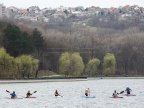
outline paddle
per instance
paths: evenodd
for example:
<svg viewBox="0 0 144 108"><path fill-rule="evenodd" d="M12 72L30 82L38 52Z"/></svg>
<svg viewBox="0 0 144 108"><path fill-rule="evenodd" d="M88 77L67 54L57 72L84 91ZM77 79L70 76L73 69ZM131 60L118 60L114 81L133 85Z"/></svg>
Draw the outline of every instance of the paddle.
<svg viewBox="0 0 144 108"><path fill-rule="evenodd" d="M10 91L6 90L6 92L10 93Z"/></svg>
<svg viewBox="0 0 144 108"><path fill-rule="evenodd" d="M118 94L120 94L124 93L124 91L122 91Z"/></svg>
<svg viewBox="0 0 144 108"><path fill-rule="evenodd" d="M122 91L119 93L116 94L121 94L125 92L123 91Z"/></svg>
<svg viewBox="0 0 144 108"><path fill-rule="evenodd" d="M32 94L36 93L38 91L34 91Z"/></svg>

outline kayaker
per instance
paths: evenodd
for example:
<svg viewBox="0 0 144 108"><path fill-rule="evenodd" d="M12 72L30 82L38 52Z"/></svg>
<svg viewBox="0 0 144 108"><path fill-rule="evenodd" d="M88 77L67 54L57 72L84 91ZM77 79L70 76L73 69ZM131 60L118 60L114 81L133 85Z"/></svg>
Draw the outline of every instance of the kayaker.
<svg viewBox="0 0 144 108"><path fill-rule="evenodd" d="M14 90L11 94L10 92L11 98L12 99L13 99L17 97L16 93L15 92Z"/></svg>
<svg viewBox="0 0 144 108"><path fill-rule="evenodd" d="M130 94L132 90L128 87L127 87L125 91L127 92L127 96L128 95Z"/></svg>
<svg viewBox="0 0 144 108"><path fill-rule="evenodd" d="M117 97L118 97L118 93L116 91L116 89L112 95L114 98Z"/></svg>
<svg viewBox="0 0 144 108"><path fill-rule="evenodd" d="M32 92L31 94L29 90L26 95L26 98L29 98L32 94Z"/></svg>
<svg viewBox="0 0 144 108"><path fill-rule="evenodd" d="M58 92L58 90L55 90L55 91L54 95L57 96L61 96L62 97Z"/></svg>
<svg viewBox="0 0 144 108"><path fill-rule="evenodd" d="M85 91L85 96L90 96L90 89L88 87Z"/></svg>

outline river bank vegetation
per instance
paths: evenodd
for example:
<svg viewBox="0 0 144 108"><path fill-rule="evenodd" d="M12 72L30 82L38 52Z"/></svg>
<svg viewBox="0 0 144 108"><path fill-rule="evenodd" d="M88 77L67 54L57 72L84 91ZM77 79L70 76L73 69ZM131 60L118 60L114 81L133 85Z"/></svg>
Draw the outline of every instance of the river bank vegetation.
<svg viewBox="0 0 144 108"><path fill-rule="evenodd" d="M64 75L65 77L72 76L116 76L114 75L123 76L144 76L144 70L143 68L144 64L144 47L143 49L144 43L144 31L138 27L130 27L123 30L122 29L95 27L86 26L79 24L65 24L55 25L51 26L43 24L36 24L32 26L32 24L16 22L17 23L1 22L0 23L0 78L24 78L37 77L41 76L41 71L43 75L49 75L52 73L59 75Z"/></svg>

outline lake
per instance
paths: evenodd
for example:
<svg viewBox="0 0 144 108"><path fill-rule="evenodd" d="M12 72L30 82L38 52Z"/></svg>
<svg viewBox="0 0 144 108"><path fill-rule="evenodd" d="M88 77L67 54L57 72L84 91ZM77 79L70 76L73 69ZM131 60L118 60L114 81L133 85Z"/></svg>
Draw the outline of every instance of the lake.
<svg viewBox="0 0 144 108"><path fill-rule="evenodd" d="M32 83L20 83L4 84L0 84L0 107L3 108L143 108L144 104L144 79L98 79L96 80L77 81L69 82L71 81L59 82L52 82ZM120 95L120 96L124 97L118 99L110 98L115 89L118 92L124 91L126 87L130 87L132 90L132 94L136 94L136 96L124 96L125 93ZM83 98L84 94L84 92L86 88L90 88L91 93L91 96L96 96L96 98ZM24 99L7 99L11 96L6 91L6 90L12 91L16 92L18 97L22 98ZM32 91L30 92L36 91L38 91L32 95L38 97L29 99L23 98L28 90ZM57 89L62 96L63 94L63 97L55 97L53 92Z"/></svg>

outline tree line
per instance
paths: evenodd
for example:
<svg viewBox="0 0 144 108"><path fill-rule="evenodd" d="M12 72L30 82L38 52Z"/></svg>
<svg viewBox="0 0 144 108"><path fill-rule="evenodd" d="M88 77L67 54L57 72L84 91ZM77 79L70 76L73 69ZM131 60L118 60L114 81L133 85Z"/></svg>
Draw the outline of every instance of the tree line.
<svg viewBox="0 0 144 108"><path fill-rule="evenodd" d="M61 52L66 51L75 51L79 52L83 59L85 64L92 58L99 58L103 62L103 58L106 53L112 53L115 55L116 61L116 71L115 75L124 76L143 76L144 74L144 70L143 68L144 64L143 60L144 60L143 56L144 50L143 48L144 44L144 31L142 30L138 27L130 27L124 30L112 28L105 28L93 27L76 24L71 24L73 25L64 25L64 28L66 27L67 29L63 29L63 26L61 26L55 30L51 29L47 29L44 33L49 33L48 35L44 34L46 38L47 43L51 43L52 44L48 44L50 48L54 48L52 49L48 49L47 53L50 53L47 55L51 55L50 51L52 52L53 58L49 58L57 65L53 65L49 66L53 69L57 69L52 67L57 67L58 57L59 57ZM103 67L101 62L100 65L98 69L102 74L103 72ZM56 44L53 46L52 42ZM58 71L58 68L57 70L54 71Z"/></svg>
<svg viewBox="0 0 144 108"><path fill-rule="evenodd" d="M138 27L130 27L124 30L120 29L95 27L87 26L79 24L70 24L70 23L62 25L57 25L52 27L42 24L35 25L34 27L28 26L25 22L22 26L18 23L16 24L0 24L0 40L1 38L0 46L4 47L8 53L14 57L17 57L24 54L33 55L31 56L39 60L39 64L37 72L40 70L47 70L55 72L57 74L62 74L66 76L78 76L85 75L89 76L100 75L107 75L105 76L111 75L130 76L136 75L141 76L144 72L143 66L144 66L143 56L144 50L143 51L144 39L144 32ZM109 59L113 59L113 61L109 61ZM110 62L104 62L105 60ZM110 56L108 58L105 56Z"/></svg>
<svg viewBox="0 0 144 108"><path fill-rule="evenodd" d="M37 71L39 67L39 60L29 55L21 55L17 57L10 56L10 54L8 54L4 48L0 48L0 78L18 78L16 79L24 78L37 77ZM83 75L92 76L90 75L95 76L100 74L97 69L100 63L100 60L96 58L90 59L85 68L85 65L82 58L78 52L71 53L67 52L64 53L62 53L59 59L59 73L60 75L64 75L65 77L72 76L81 76ZM106 54L103 60L104 74L104 75L108 76L109 75L114 75L115 73L115 66L116 62L115 58L113 54L107 53L109 54Z"/></svg>

